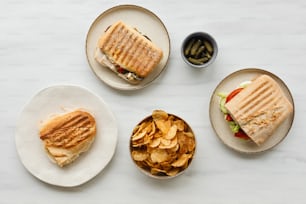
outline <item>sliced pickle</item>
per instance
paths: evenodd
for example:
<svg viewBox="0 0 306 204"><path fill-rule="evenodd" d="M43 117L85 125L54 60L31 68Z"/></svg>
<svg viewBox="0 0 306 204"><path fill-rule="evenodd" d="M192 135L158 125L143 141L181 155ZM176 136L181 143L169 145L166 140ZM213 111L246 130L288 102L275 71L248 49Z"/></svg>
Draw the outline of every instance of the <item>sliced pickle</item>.
<svg viewBox="0 0 306 204"><path fill-rule="evenodd" d="M197 51L195 57L196 58L200 58L201 54L204 52L205 48L205 46L201 45Z"/></svg>
<svg viewBox="0 0 306 204"><path fill-rule="evenodd" d="M192 57L189 57L188 60L192 63L198 65L200 65L208 61L209 59L206 57L201 58L197 59Z"/></svg>
<svg viewBox="0 0 306 204"><path fill-rule="evenodd" d="M196 54L198 49L202 43L202 41L198 39L194 44L191 49L191 55L194 56L196 55L194 54Z"/></svg>
<svg viewBox="0 0 306 204"><path fill-rule="evenodd" d="M204 41L204 44L208 52L211 54L213 53L213 48L211 44L207 41Z"/></svg>
<svg viewBox="0 0 306 204"><path fill-rule="evenodd" d="M191 48L193 45L195 41L195 39L191 39L187 45L187 46L184 51L185 56L188 56L190 54Z"/></svg>

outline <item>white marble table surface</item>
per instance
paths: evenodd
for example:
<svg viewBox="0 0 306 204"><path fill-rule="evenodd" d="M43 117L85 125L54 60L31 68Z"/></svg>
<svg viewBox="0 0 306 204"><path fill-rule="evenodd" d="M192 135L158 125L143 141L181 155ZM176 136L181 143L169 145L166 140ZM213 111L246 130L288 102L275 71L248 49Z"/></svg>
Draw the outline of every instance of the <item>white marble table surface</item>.
<svg viewBox="0 0 306 204"><path fill-rule="evenodd" d="M0 135L0 203L29 203L154 203L222 203L226 204L263 203L306 203L306 115L306 93L304 89L306 77L306 1L302 0L287 1L283 0L223 0L213 1L201 0L179 1L170 0L160 1L133 0L129 1L89 1L73 0L61 1L39 0L1 0L0 5L0 97ZM24 168L17 155L14 137L18 118L25 104L40 90L55 84L76 84L87 88L99 95L108 103L117 119L119 131L117 149L111 162L98 176L83 185L73 188L64 188L52 186L44 183L34 177ZM216 85L227 75L235 71L247 67L258 67L274 73L284 80L290 89L294 98L296 114L293 126L285 140L267 153L251 156L241 155L224 146L216 136L210 124L208 111L210 97ZM85 40L90 24L102 11L120 4L135 4L149 9L161 18L168 30L171 40L171 53L167 69L154 83L142 90L130 92L116 91L98 80L87 64L85 53ZM163 109L181 116L189 122L195 131L198 143L196 157L186 173L174 179L165 181L157 181L143 175L137 170L132 162L128 151L129 137L131 130L138 121L154 109ZM205 70L193 70L183 63L180 54L180 45L184 37L192 31L206 31L215 37L219 46L219 53L216 62Z"/></svg>

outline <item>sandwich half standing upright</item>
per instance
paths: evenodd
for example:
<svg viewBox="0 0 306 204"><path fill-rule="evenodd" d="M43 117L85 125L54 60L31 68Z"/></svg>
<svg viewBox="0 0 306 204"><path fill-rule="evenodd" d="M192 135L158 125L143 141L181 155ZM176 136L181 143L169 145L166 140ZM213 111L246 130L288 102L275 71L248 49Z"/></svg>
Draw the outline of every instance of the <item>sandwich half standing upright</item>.
<svg viewBox="0 0 306 204"><path fill-rule="evenodd" d="M225 118L229 123L233 132L234 132L236 136L246 139L250 139L259 146L265 142L285 119L293 112L293 106L284 93L276 81L268 75L263 74L246 84L242 85L226 96L221 97L220 105L221 111L225 114Z"/></svg>
<svg viewBox="0 0 306 204"><path fill-rule="evenodd" d="M161 60L163 55L162 50L155 45L149 38L143 35L134 28L130 27L121 21L118 21L107 28L107 29L99 39L94 57L97 62L103 66L108 68L115 72L120 77L128 82L132 84L138 84L154 70Z"/></svg>

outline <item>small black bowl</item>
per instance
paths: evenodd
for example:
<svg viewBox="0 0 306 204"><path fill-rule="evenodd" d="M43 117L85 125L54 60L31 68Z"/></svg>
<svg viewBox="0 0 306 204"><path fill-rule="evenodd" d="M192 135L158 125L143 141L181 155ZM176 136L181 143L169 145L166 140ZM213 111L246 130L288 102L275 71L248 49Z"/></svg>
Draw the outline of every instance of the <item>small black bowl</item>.
<svg viewBox="0 0 306 204"><path fill-rule="evenodd" d="M186 64L187 64L194 68L204 68L208 66L214 62L217 56L218 51L218 47L216 42L214 38L210 35L208 33L202 32L194 32L196 33L192 33L185 38L182 44L181 49L181 53L182 57Z"/></svg>

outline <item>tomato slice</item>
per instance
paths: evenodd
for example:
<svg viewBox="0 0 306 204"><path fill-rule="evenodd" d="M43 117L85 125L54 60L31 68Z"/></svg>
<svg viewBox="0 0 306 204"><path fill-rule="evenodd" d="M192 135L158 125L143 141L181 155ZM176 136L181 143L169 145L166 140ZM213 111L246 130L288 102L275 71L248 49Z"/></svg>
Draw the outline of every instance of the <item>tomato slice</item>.
<svg viewBox="0 0 306 204"><path fill-rule="evenodd" d="M226 104L228 102L235 96L243 90L243 88L238 88L234 90L226 97Z"/></svg>
<svg viewBox="0 0 306 204"><path fill-rule="evenodd" d="M234 134L236 138L237 137L242 139L249 140L250 139L246 133L244 133L241 129L236 133Z"/></svg>
<svg viewBox="0 0 306 204"><path fill-rule="evenodd" d="M232 117L228 114L227 113L225 119L228 121L233 121Z"/></svg>
<svg viewBox="0 0 306 204"><path fill-rule="evenodd" d="M118 73L124 74L128 72L127 70L118 65L117 68Z"/></svg>
<svg viewBox="0 0 306 204"><path fill-rule="evenodd" d="M238 88L234 90L226 97L226 99L225 103L229 102L232 98L238 94L243 88ZM225 119L228 121L233 121L232 117L228 114L227 113Z"/></svg>

